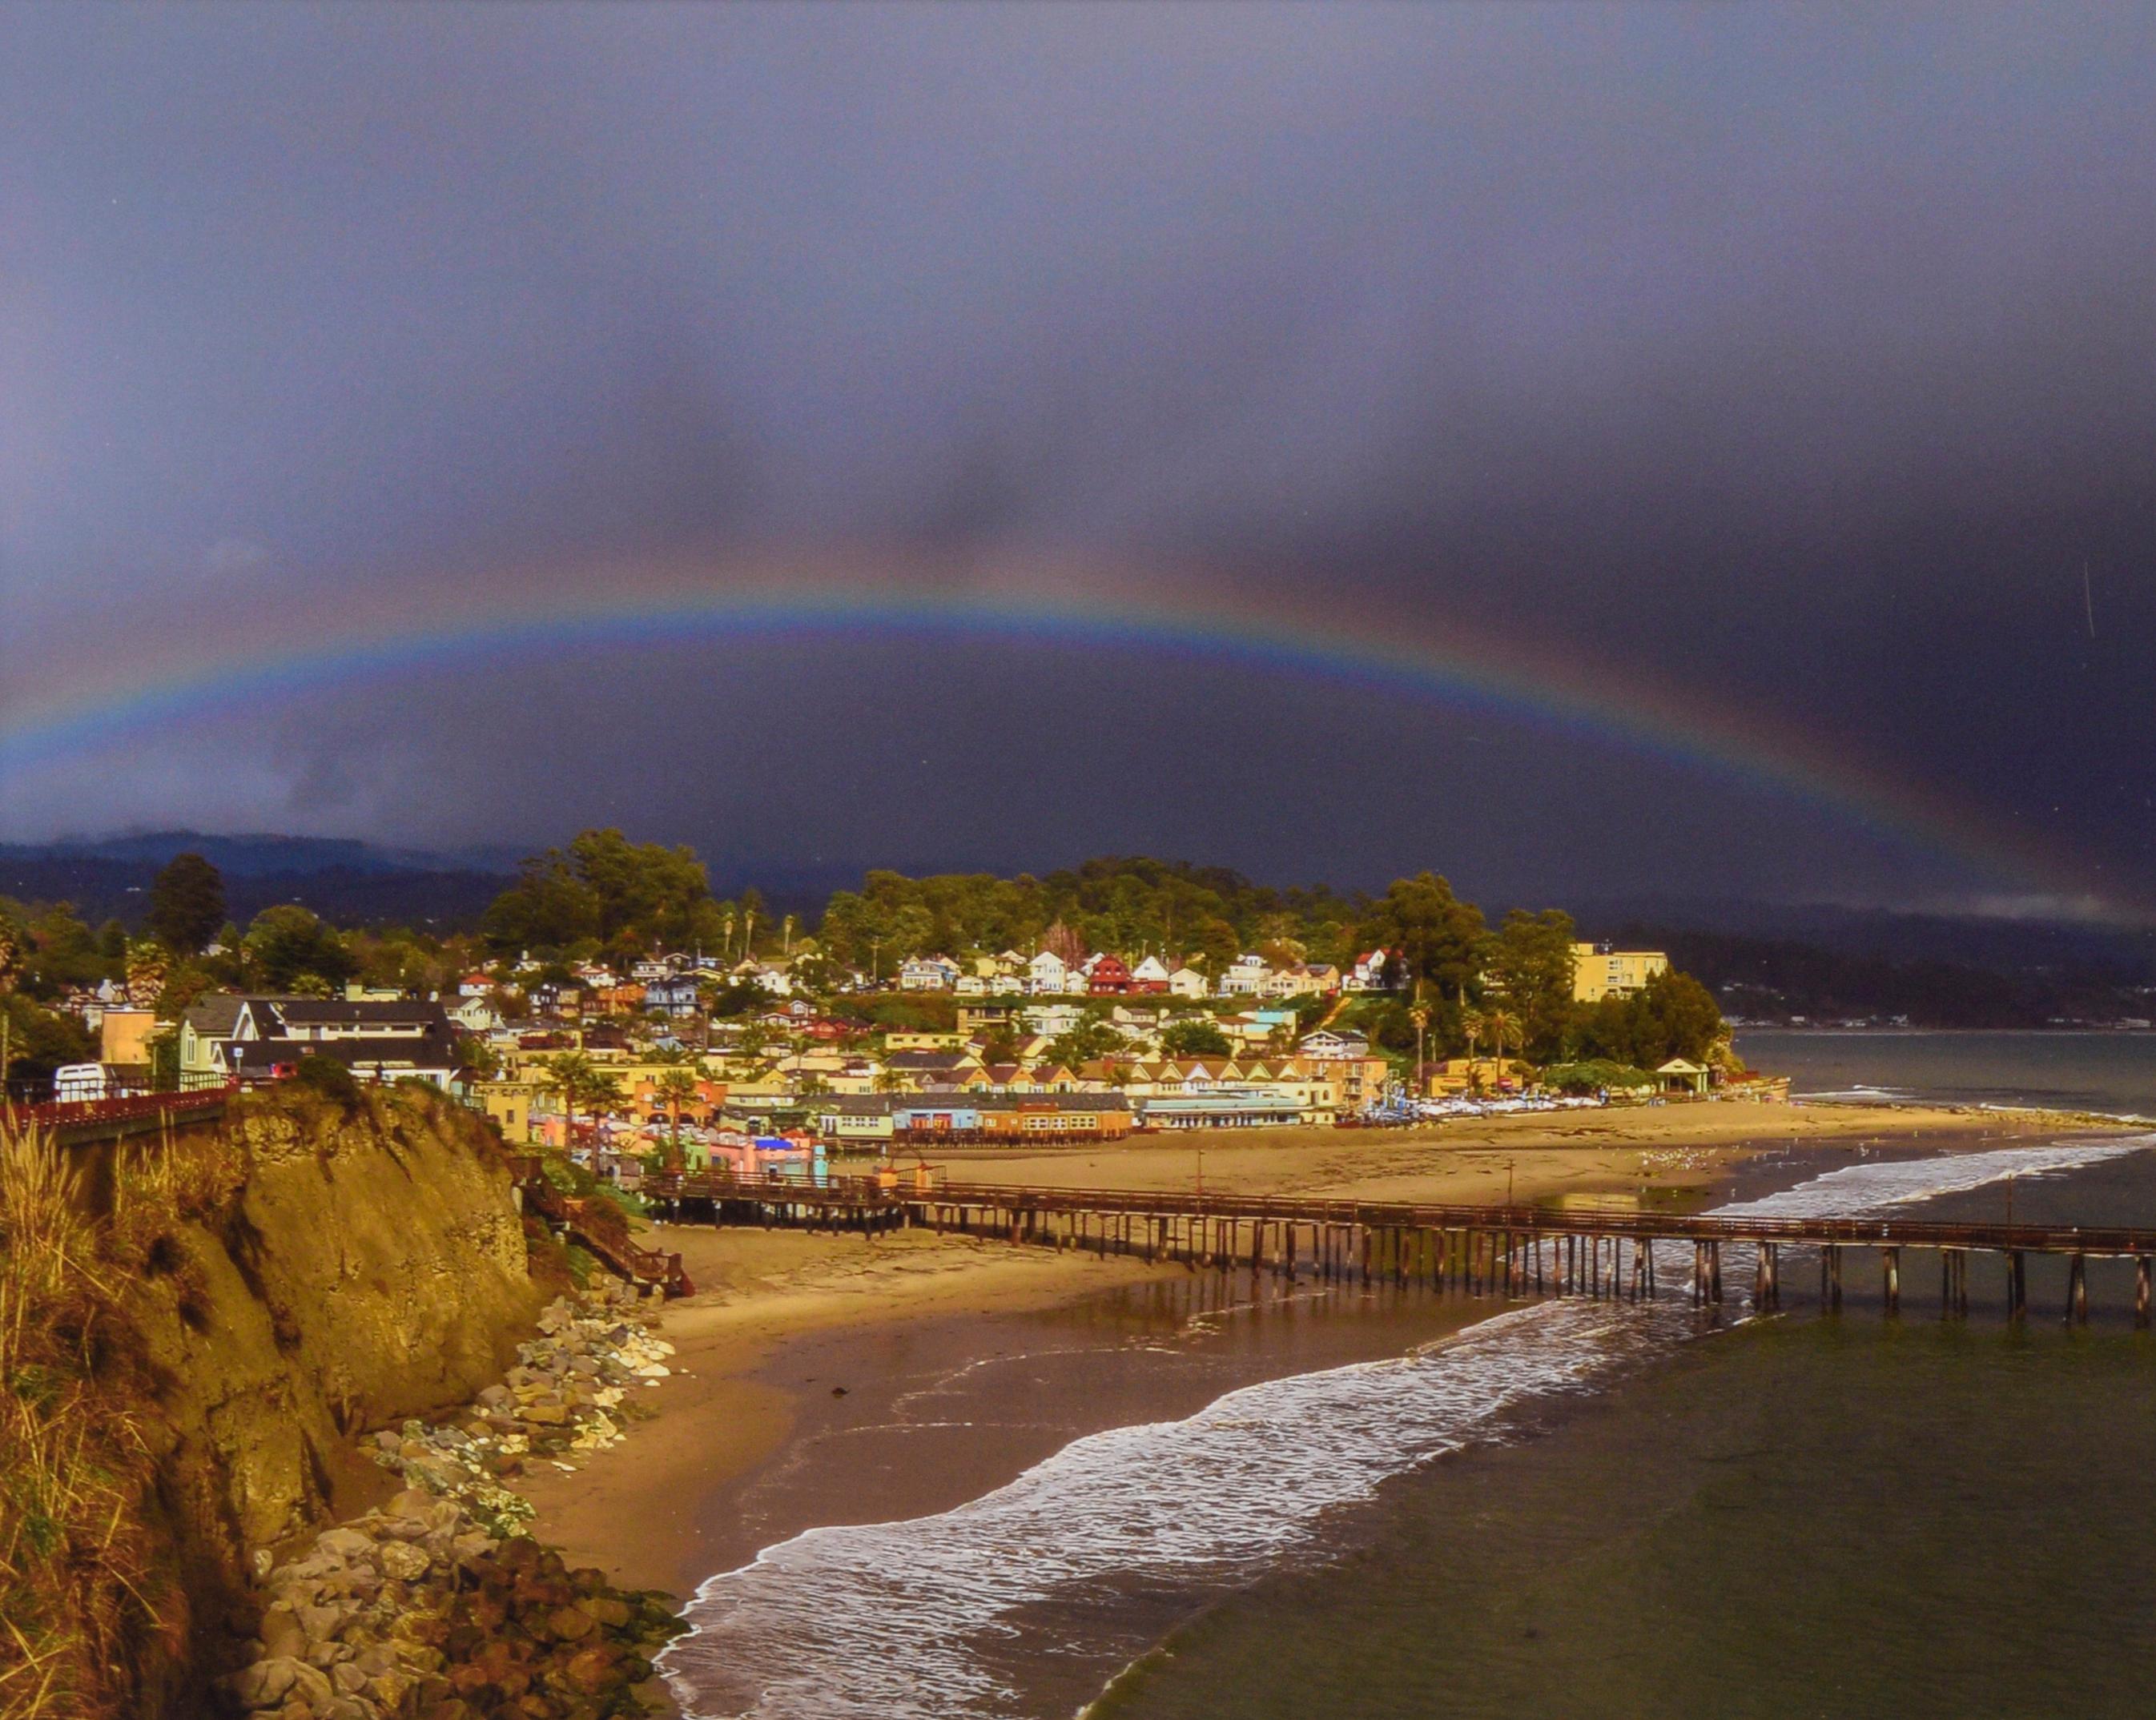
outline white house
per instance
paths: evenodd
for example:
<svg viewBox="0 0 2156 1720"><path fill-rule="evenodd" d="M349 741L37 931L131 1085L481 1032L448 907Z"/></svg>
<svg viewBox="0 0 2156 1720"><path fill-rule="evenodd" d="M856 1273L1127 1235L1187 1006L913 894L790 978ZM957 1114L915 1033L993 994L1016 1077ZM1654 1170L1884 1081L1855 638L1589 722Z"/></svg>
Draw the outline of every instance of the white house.
<svg viewBox="0 0 2156 1720"><path fill-rule="evenodd" d="M1307 1059L1326 1060L1365 1059L1371 1054L1368 1037L1359 1032L1321 1029L1303 1036L1299 1044L1300 1055Z"/></svg>
<svg viewBox="0 0 2156 1720"><path fill-rule="evenodd" d="M1171 973L1158 957L1148 954L1131 969L1131 976L1133 984L1151 988L1166 988L1171 982Z"/></svg>
<svg viewBox="0 0 2156 1720"><path fill-rule="evenodd" d="M1052 1039L1074 1029L1086 1019L1086 1007L1079 1003L1029 1006L1022 1012L1024 1023L1034 1034L1045 1039Z"/></svg>
<svg viewBox="0 0 2156 1720"><path fill-rule="evenodd" d="M1389 952L1381 948L1366 952L1357 959L1345 988L1352 991L1366 992L1385 989L1389 983Z"/></svg>
<svg viewBox="0 0 2156 1720"><path fill-rule="evenodd" d="M467 1032L475 1035L489 1035L503 1027L502 1018L484 993L478 996L463 995L454 1006L444 1007L448 1019Z"/></svg>
<svg viewBox="0 0 2156 1720"><path fill-rule="evenodd" d="M1199 970L1186 965L1177 968L1168 977L1168 989L1171 995L1183 999L1203 999L1210 994L1210 984L1205 974Z"/></svg>
<svg viewBox="0 0 2156 1720"><path fill-rule="evenodd" d="M1031 958L1027 964L1027 990L1033 994L1062 994L1070 990L1070 970L1063 960L1052 951L1042 950Z"/></svg>
<svg viewBox="0 0 2156 1720"><path fill-rule="evenodd" d="M899 974L899 985L901 991L940 991L950 989L959 976L957 963L941 955L932 957L911 958L901 964Z"/></svg>
<svg viewBox="0 0 2156 1720"><path fill-rule="evenodd" d="M1254 954L1243 954L1220 975L1219 994L1224 997L1260 995L1271 971L1262 958Z"/></svg>

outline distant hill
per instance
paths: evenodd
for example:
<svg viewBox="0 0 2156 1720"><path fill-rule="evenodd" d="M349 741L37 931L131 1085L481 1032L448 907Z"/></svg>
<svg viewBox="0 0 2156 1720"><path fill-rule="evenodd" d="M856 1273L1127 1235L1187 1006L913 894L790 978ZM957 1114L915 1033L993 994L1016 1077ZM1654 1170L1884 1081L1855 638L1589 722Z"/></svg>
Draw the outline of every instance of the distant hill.
<svg viewBox="0 0 2156 1720"><path fill-rule="evenodd" d="M97 860L143 863L159 867L181 852L200 852L229 878L337 871L354 873L418 872L514 874L521 851L495 848L444 851L388 847L357 839L296 836L270 833L223 834L181 829L85 838L64 838L40 845L0 845L0 860Z"/></svg>
<svg viewBox="0 0 2156 1720"><path fill-rule="evenodd" d="M266 906L294 901L338 923L367 925L393 922L455 927L475 922L514 870L514 858L484 850L449 855L388 848L352 840L264 834L222 835L181 830L0 846L0 894L22 901L69 901L94 925L114 917L135 927L146 911L146 891L157 870L178 852L201 852L224 873L232 917L242 924Z"/></svg>
<svg viewBox="0 0 2156 1720"><path fill-rule="evenodd" d="M1737 900L1640 899L1583 901L1571 908L1583 937L1623 942L1645 928L1661 928L1665 937L1686 932L1811 947L1838 954L1903 963L1938 963L2000 972L2108 971L2122 978L2156 979L2156 932L2082 922L1915 912L1821 904L1794 904Z"/></svg>

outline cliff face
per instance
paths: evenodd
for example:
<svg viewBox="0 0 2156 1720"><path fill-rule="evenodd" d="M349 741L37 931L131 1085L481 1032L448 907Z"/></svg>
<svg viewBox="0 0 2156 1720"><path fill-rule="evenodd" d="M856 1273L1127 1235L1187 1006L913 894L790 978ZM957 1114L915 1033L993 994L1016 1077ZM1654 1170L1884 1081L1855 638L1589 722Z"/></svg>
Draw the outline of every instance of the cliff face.
<svg viewBox="0 0 2156 1720"><path fill-rule="evenodd" d="M358 1433L466 1403L509 1366L543 1298L527 1275L524 1235L511 1183L483 1123L465 1110L423 1091L396 1090L348 1106L294 1095L246 1106L208 1151L224 1154L233 1192L213 1213L174 1226L162 1271L151 1275L132 1309L155 1383L157 1497L181 1562L198 1651L208 1648L258 1553L335 1515L351 1515L385 1490L381 1473L356 1456Z"/></svg>

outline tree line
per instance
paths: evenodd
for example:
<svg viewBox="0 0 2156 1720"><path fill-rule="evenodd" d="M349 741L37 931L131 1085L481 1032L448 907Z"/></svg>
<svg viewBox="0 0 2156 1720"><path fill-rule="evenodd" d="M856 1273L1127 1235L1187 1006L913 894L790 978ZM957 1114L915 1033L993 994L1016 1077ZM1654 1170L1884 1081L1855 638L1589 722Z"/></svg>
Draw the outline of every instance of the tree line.
<svg viewBox="0 0 2156 1720"><path fill-rule="evenodd" d="M1494 922L1431 871L1394 881L1382 894L1266 887L1231 870L1141 857L1105 857L1043 875L867 873L859 890L836 891L814 916L773 913L753 889L721 900L692 849L634 842L617 829L595 829L527 860L470 933L395 926L339 929L295 902L266 906L242 927L228 919L223 879L200 854L178 855L155 878L144 932L133 937L116 920L93 930L65 903L32 906L0 901L0 994L22 1019L11 1039L43 1065L90 1055L80 1031L44 1008L70 987L118 980L170 1019L195 998L218 988L331 995L348 982L447 993L466 971L528 956L559 978L578 960L627 963L658 949L693 952L726 960L788 954L803 985L829 989L850 969L889 978L907 958L1055 949L1073 962L1098 950L1194 965L1213 977L1246 951L1276 966L1320 962L1345 971L1365 951L1394 952L1388 992L1357 1006L1357 1022L1388 1049L1442 1055L1496 1049L1538 1062L1588 1056L1650 1066L1672 1055L1703 1055L1722 1035L1720 1014L1705 988L1680 975L1623 1003L1583 1008L1572 1001L1573 923L1561 910L1513 908ZM721 1014L752 1009L760 993L712 999ZM1305 1000L1306 1024L1323 1010Z"/></svg>

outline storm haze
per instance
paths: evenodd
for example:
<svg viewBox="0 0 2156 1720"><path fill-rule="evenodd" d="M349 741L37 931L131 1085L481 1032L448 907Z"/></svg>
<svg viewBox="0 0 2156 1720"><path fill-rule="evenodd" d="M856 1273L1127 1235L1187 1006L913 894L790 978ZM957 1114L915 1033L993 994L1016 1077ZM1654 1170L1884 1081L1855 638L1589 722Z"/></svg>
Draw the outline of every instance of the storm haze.
<svg viewBox="0 0 2156 1720"><path fill-rule="evenodd" d="M1755 7L13 8L0 38L0 839L167 823L439 844L546 842L602 821L753 865L1053 866L1096 851L1153 851L1353 886L1424 866L1519 896L1673 889L1804 900L2003 906L2156 899L2156 715L2143 665L2156 627L2156 11L2112 6L1759 8ZM1077 607L1156 603L1491 660L1552 704L1336 677L1203 642L849 624L502 643L308 671L343 640L499 624L575 603L722 598L732 590ZM56 721L167 684L200 692L58 740ZM1645 746L1630 710L1676 711L1677 744ZM267 660L294 671L220 693Z"/></svg>

